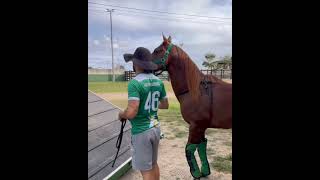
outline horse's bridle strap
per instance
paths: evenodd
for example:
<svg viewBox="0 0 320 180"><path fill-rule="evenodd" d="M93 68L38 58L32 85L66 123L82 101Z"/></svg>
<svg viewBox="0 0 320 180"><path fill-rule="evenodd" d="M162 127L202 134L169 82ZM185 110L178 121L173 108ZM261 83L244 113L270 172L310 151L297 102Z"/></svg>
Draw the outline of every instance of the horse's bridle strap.
<svg viewBox="0 0 320 180"><path fill-rule="evenodd" d="M161 69L163 70L167 70L168 60L168 58L173 46L174 45L170 43L167 49L164 54L164 55L160 60L156 60L155 63L157 64L161 64L164 68Z"/></svg>
<svg viewBox="0 0 320 180"><path fill-rule="evenodd" d="M170 43L165 53L163 59L162 57L162 61L161 59L163 65L167 65L168 63L168 57L172 49L173 45L173 44Z"/></svg>

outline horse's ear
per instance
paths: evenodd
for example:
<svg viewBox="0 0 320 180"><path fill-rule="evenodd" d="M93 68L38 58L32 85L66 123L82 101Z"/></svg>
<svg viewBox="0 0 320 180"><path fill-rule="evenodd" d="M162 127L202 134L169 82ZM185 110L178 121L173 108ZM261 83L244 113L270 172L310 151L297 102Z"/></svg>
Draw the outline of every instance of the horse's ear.
<svg viewBox="0 0 320 180"><path fill-rule="evenodd" d="M171 36L169 36L168 41L170 44L171 42Z"/></svg>
<svg viewBox="0 0 320 180"><path fill-rule="evenodd" d="M165 42L167 41L167 40L163 33L162 34L164 43Z"/></svg>

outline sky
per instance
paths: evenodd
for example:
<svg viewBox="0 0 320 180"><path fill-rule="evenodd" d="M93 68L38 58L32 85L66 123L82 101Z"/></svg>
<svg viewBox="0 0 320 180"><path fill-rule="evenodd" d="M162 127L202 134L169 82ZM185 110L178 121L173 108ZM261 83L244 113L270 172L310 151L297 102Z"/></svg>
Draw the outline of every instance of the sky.
<svg viewBox="0 0 320 180"><path fill-rule="evenodd" d="M214 53L219 57L227 55L232 55L232 0L191 0L187 1L183 0L88 0L88 66L96 68L112 68L110 16L106 9L115 9L112 13L113 44L114 58L115 65L123 65L128 70L132 70L132 63L124 63L123 54L128 53L133 54L137 47L143 47L148 48L151 52L162 43L162 33L166 36L171 36L173 44L182 46L181 47L199 67L202 68L202 63L205 59L205 53ZM176 14L160 13L159 12L177 13Z"/></svg>

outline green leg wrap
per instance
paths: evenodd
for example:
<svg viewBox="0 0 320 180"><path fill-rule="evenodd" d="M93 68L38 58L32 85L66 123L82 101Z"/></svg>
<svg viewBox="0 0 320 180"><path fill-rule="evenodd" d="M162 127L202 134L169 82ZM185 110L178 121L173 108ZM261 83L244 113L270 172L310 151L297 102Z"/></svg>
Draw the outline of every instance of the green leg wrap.
<svg viewBox="0 0 320 180"><path fill-rule="evenodd" d="M194 178L199 178L201 177L201 173L198 166L196 159L194 155L194 151L195 152L197 148L197 144L187 144L186 147L185 152L186 150L186 156L188 164L189 164L190 170L191 173Z"/></svg>
<svg viewBox="0 0 320 180"><path fill-rule="evenodd" d="M198 152L201 162L201 171L202 177L206 177L206 176L210 175L211 171L210 173L210 168L207 158L206 147L207 149L207 140L205 137L205 140L198 145Z"/></svg>

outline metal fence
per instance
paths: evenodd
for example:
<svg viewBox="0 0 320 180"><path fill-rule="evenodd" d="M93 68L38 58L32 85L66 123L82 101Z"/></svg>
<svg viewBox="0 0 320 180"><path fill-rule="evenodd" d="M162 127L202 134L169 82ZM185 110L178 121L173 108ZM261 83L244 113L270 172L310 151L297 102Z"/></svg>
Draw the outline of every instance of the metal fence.
<svg viewBox="0 0 320 180"><path fill-rule="evenodd" d="M125 81L129 81L133 78L135 77L135 72L133 71L125 71L124 77L125 79ZM169 76L167 72L164 72L160 75L157 76L162 80L168 80L168 81L170 80Z"/></svg>
<svg viewBox="0 0 320 180"><path fill-rule="evenodd" d="M211 70L202 70L200 71L204 74L208 74L213 75L221 79L232 79L232 69L228 70L230 69L213 69Z"/></svg>
<svg viewBox="0 0 320 180"><path fill-rule="evenodd" d="M204 74L208 74L213 75L221 79L232 79L232 69L228 70L224 69L215 69L217 70L211 69L213 70L202 70L200 71ZM125 71L125 76L124 74L125 80L125 81L129 81L136 76L134 71ZM160 79L165 80L170 80L170 78L167 72L163 72L162 74L158 76Z"/></svg>

